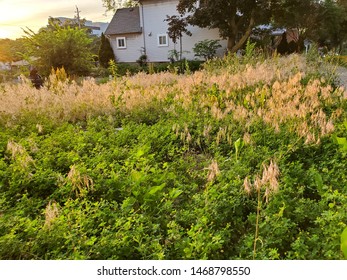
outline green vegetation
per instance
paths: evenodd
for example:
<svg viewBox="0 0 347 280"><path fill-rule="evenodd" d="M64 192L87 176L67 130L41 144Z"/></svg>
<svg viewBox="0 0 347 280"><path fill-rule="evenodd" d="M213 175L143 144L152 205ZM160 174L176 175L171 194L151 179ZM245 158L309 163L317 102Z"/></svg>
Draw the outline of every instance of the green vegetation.
<svg viewBox="0 0 347 280"><path fill-rule="evenodd" d="M102 33L101 37L101 41L98 55L99 61L102 66L106 68L109 66L109 61L115 59L113 51L110 43L103 33Z"/></svg>
<svg viewBox="0 0 347 280"><path fill-rule="evenodd" d="M216 53L219 47L220 49L221 47L220 43L219 45L219 40L212 40L206 39L197 43L196 43L193 49L195 56L200 57L201 57L206 61L212 59L216 56Z"/></svg>
<svg viewBox="0 0 347 280"><path fill-rule="evenodd" d="M26 30L27 37L28 51L27 56L37 58L33 61L31 63L37 67L41 73L48 75L53 67L55 69L63 67L71 75L79 75L88 74L91 70L93 58L89 47L91 46L92 40L88 35L86 31L77 27L63 26L57 24L41 29L37 34L30 30Z"/></svg>
<svg viewBox="0 0 347 280"><path fill-rule="evenodd" d="M68 80L62 70L52 74L43 88L37 91L29 82L18 85L2 84L0 88L0 259L342 259L346 256L347 188L345 140L347 136L347 102L345 92L339 88L331 66L320 59L295 55L266 59L261 56L255 57L250 43L244 57L229 55L225 59L206 62L204 70L180 75L170 72L150 75L143 73L128 77L118 77L116 68L114 79L98 86L93 79L86 80L80 85Z"/></svg>
<svg viewBox="0 0 347 280"><path fill-rule="evenodd" d="M25 49L24 39L18 39L14 40L6 39L0 39L0 62L8 62L17 61L22 59L21 54Z"/></svg>

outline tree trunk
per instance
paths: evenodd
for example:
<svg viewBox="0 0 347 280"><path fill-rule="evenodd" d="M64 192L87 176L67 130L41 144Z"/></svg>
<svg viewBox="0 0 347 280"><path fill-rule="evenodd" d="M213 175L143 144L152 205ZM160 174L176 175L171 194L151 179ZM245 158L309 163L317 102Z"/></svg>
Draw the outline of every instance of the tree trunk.
<svg viewBox="0 0 347 280"><path fill-rule="evenodd" d="M182 55L183 47L182 44L183 46L182 41L182 37L184 36L180 35L180 51L179 58L181 62L182 60Z"/></svg>
<svg viewBox="0 0 347 280"><path fill-rule="evenodd" d="M238 51L243 45L247 40L251 34L253 28L255 23L254 14L255 14L254 9L251 14L251 18L250 18L248 26L245 32L240 39L236 43L236 38L237 30L234 30L234 34L229 37L228 38L228 42L227 49L228 47L228 52L234 53Z"/></svg>
<svg viewBox="0 0 347 280"><path fill-rule="evenodd" d="M248 39L251 33L252 29L252 28L249 27L247 30L238 42L235 43L233 47L233 48L229 51L233 53L238 51Z"/></svg>

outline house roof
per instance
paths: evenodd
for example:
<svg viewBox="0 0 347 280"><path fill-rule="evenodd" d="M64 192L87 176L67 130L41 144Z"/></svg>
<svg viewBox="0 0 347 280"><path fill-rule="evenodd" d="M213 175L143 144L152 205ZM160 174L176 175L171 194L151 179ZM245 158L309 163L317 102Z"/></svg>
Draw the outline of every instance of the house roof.
<svg viewBox="0 0 347 280"><path fill-rule="evenodd" d="M130 33L141 33L142 29L140 25L140 20L139 7L135 7L131 8L128 8L118 9L112 19L108 27L105 32L105 35L114 35Z"/></svg>

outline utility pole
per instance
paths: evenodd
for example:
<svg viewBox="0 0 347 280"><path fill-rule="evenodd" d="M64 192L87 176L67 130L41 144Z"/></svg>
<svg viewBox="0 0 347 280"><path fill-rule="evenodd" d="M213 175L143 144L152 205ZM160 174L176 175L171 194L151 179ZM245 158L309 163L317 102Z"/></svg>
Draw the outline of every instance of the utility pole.
<svg viewBox="0 0 347 280"><path fill-rule="evenodd" d="M76 7L76 12L74 12L78 15L76 16L79 28L81 28L80 11L81 12L78 8L77 4Z"/></svg>

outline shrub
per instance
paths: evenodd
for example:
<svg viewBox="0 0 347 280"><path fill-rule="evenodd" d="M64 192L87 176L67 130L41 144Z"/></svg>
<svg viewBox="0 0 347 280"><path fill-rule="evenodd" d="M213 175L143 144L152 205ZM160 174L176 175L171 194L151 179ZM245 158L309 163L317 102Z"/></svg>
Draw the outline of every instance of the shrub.
<svg viewBox="0 0 347 280"><path fill-rule="evenodd" d="M206 39L197 43L196 43L193 49L195 56L202 57L205 61L208 60L212 59L216 55L217 49L221 47L220 43L219 45L219 40L212 40Z"/></svg>

